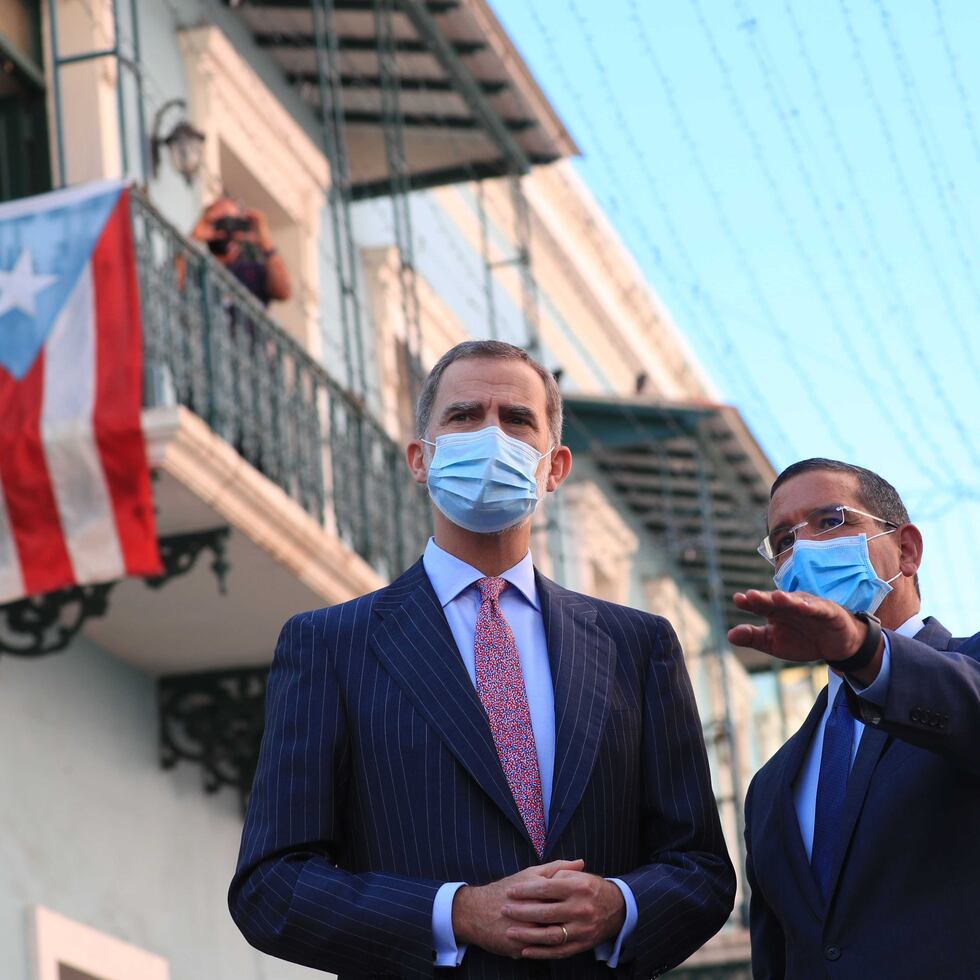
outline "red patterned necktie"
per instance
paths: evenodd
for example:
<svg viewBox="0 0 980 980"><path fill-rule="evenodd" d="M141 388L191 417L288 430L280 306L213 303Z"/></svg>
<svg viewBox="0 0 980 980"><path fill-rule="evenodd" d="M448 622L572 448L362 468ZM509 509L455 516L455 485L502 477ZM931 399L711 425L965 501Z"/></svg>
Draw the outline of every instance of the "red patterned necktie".
<svg viewBox="0 0 980 980"><path fill-rule="evenodd" d="M499 596L508 583L500 577L485 577L476 582L483 598L475 629L475 660L477 692L488 716L491 732L506 779L538 856L544 855L545 826L540 773L521 664L513 632L500 610Z"/></svg>

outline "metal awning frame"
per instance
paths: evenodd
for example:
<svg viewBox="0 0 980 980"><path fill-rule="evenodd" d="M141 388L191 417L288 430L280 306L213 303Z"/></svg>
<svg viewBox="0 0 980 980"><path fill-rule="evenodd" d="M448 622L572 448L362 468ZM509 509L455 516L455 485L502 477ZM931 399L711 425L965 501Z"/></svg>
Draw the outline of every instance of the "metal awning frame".
<svg viewBox="0 0 980 980"><path fill-rule="evenodd" d="M752 460L732 446L733 434L728 413L735 411L722 406L699 406L566 396L566 441L574 451L588 454L615 488L624 504L663 545L669 564L694 587L708 607L717 600L723 611L725 630L746 618L730 601L731 593L740 589L771 587L770 571L754 549L764 533L764 513L768 495L769 475L757 471ZM720 582L713 583L712 563L716 561Z"/></svg>
<svg viewBox="0 0 980 980"><path fill-rule="evenodd" d="M451 81L462 97L475 118L481 123L508 164L513 174L522 175L528 173L532 164L514 139L506 124L492 107L483 91L470 73L461 63L454 47L444 36L426 6L416 0L400 0L400 5L422 40L430 46Z"/></svg>
<svg viewBox="0 0 980 980"><path fill-rule="evenodd" d="M391 33L390 50L398 58L398 88L412 97L412 105L402 109L400 127L413 135L415 151L430 134L446 139L446 153L420 159L406 174L410 191L470 180L527 174L532 167L579 151L532 78L484 0L389 0L390 9L398 16L398 30ZM346 91L356 104L339 109L339 119L329 122L362 134L386 130L385 91L391 76L372 63L359 72L356 60L379 52L381 39L360 20L331 26L331 104L324 109L321 60L312 56L321 43L318 26L305 23L307 9L321 7L331 25L335 15L367 15L378 12L375 0L226 0L246 17L256 43L270 51L290 83L305 89L304 99L319 116L335 115ZM351 201L389 194L389 182L380 174L355 170L345 190ZM427 63L401 67L403 58Z"/></svg>

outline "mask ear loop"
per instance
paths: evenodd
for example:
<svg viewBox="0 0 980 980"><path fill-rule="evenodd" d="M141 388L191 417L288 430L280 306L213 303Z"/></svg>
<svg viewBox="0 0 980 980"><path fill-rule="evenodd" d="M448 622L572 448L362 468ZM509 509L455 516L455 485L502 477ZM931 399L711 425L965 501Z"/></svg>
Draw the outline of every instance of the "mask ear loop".
<svg viewBox="0 0 980 980"><path fill-rule="evenodd" d="M898 528L893 528L889 530L867 538L868 542L877 538L891 534L898 530ZM883 580L889 585L902 575L901 568L897 574L888 580ZM875 569L875 573L877 576L877 572ZM872 564L872 568L874 568L873 563Z"/></svg>
<svg viewBox="0 0 980 980"><path fill-rule="evenodd" d="M883 536L886 536L893 533L899 529L897 528L893 528L887 531L878 533L878 534L868 537L867 536L867 541L869 542Z"/></svg>

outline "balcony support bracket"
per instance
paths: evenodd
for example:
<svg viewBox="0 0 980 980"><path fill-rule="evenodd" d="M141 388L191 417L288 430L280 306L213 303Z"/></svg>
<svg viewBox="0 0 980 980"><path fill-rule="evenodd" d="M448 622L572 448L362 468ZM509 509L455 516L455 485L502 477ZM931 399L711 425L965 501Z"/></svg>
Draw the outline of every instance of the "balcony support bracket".
<svg viewBox="0 0 980 980"><path fill-rule="evenodd" d="M108 612L109 596L117 581L104 583L72 586L0 605L0 653L29 658L36 657L64 650L88 620L103 616ZM226 557L226 543L230 528L221 527L202 531L161 537L159 543L164 572L159 576L144 580L149 587L158 588L191 570L203 550L210 550L213 556L212 566L222 595L226 592L225 580L229 567Z"/></svg>
<svg viewBox="0 0 980 980"><path fill-rule="evenodd" d="M211 567L217 579L219 591L223 595L227 594L226 576L230 566L226 556L226 546L229 533L227 526L159 538L160 555L164 568L162 575L144 580L149 587L159 589L174 578L184 575L192 569L201 553L206 550L210 551L213 557Z"/></svg>
<svg viewBox="0 0 980 980"><path fill-rule="evenodd" d="M116 582L108 582L94 585L76 586L25 598L0 606L0 652L20 657L35 657L63 650L89 619L104 615L108 608L108 597Z"/></svg>
<svg viewBox="0 0 980 980"><path fill-rule="evenodd" d="M239 793L244 808L254 776L264 724L264 711L268 668L233 669L168 676L158 679L160 761L163 769L172 769L181 761L193 762L202 768L204 792L211 794L228 785Z"/></svg>

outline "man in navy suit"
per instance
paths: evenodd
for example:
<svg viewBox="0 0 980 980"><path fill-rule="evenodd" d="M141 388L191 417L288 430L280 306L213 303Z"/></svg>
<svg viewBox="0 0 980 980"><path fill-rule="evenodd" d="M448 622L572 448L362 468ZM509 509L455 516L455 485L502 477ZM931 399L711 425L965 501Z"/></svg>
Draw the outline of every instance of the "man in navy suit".
<svg viewBox="0 0 980 980"><path fill-rule="evenodd" d="M789 662L825 661L829 682L800 729L759 772L748 789L746 817L753 974L757 979L980 978L980 931L977 924L980 844L980 638L956 639L934 619L922 617L917 577L923 541L894 488L874 472L832 460L812 459L788 467L773 485L768 516L769 533L759 550L774 563L777 591L736 594L736 604L769 620L766 626L738 626L729 633L732 643L750 646Z"/></svg>
<svg viewBox="0 0 980 980"><path fill-rule="evenodd" d="M229 900L233 917L250 943L271 954L349 977L427 977L442 967L473 978L652 976L680 963L721 927L732 909L735 881L716 811L696 705L675 634L660 617L567 591L535 572L530 555L530 518L539 497L558 488L570 471L571 455L561 444L561 398L552 376L518 347L490 341L458 344L435 365L419 398L416 439L407 446L408 468L432 498L435 533L421 560L387 588L342 605L295 616L281 633L269 682L265 734Z"/></svg>

